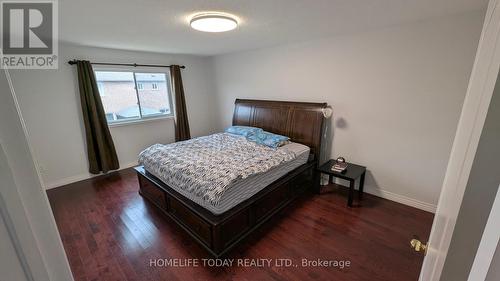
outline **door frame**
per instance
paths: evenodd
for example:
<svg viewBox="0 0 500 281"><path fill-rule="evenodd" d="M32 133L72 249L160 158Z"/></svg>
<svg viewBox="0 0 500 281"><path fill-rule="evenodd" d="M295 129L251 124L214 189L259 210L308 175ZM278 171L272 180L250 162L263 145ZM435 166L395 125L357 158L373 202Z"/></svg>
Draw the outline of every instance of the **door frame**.
<svg viewBox="0 0 500 281"><path fill-rule="evenodd" d="M490 0L486 14L473 68L460 118L436 211L428 245L428 251L423 263L419 281L436 281L440 279L464 194L487 114L499 72L500 62L500 0Z"/></svg>
<svg viewBox="0 0 500 281"><path fill-rule="evenodd" d="M8 233L15 246L15 250L27 280L37 280L71 281L73 278L69 264L45 190L42 186L39 173L37 169L25 124L20 109L8 68L0 71L0 94L2 101L0 108L0 192L2 198L1 205L2 218L6 223Z"/></svg>
<svg viewBox="0 0 500 281"><path fill-rule="evenodd" d="M24 274L24 277L18 276L19 280L26 280L33 281L35 276L39 276L39 279L48 278L48 275L44 267L39 254L39 250L33 242L30 246L26 242L25 238L33 240L36 238L30 233L28 224L20 225L19 219L13 219L9 211L14 211L17 213L24 211L19 208L22 202L16 201L14 190L9 193L8 187L15 186L10 168L5 155L1 138L0 141L0 185L4 185L7 189L0 188L0 223L4 224L8 237L4 238L9 240L16 255L10 258L17 259ZM17 233L20 229L25 232L21 238ZM30 251L31 255L27 257L25 254L26 251ZM10 204L8 205L5 197L9 198Z"/></svg>

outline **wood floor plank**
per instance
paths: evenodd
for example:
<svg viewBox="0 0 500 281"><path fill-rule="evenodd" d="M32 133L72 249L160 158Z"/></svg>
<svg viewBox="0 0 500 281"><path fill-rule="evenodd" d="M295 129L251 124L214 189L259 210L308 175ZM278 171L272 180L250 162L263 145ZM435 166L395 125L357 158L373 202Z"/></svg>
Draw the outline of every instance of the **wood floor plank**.
<svg viewBox="0 0 500 281"><path fill-rule="evenodd" d="M165 217L138 194L138 183L134 170L128 169L50 190L48 190L49 199L75 280L128 280L132 281L153 280L358 280L402 281L417 280L423 257L413 252L407 244L414 234L425 240L429 237L433 214L373 196L368 195L353 208L346 208L347 190L333 186L327 187L328 191L320 195L305 195L255 232L229 253L225 258L235 260L233 267L211 267L202 265L195 267L152 266L149 262L161 259L200 259L210 258L207 252L170 219ZM351 262L350 266L342 269L335 267L301 267L302 259L346 260ZM273 259L273 265L261 267L250 267L236 266L236 259ZM274 263L280 258L291 259L296 267L280 267Z"/></svg>

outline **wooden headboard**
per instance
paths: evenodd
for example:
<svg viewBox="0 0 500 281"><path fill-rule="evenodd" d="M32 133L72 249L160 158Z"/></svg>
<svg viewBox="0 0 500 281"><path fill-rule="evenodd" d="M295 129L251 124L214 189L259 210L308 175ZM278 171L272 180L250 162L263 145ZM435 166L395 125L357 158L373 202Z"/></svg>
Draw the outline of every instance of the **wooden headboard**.
<svg viewBox="0 0 500 281"><path fill-rule="evenodd" d="M321 144L324 120L323 109L327 107L327 103L316 103L296 102L282 101L252 100L236 99L232 125L251 126L258 127L270 132L290 137L293 142L301 143L310 147L312 153L318 160L321 149Z"/></svg>

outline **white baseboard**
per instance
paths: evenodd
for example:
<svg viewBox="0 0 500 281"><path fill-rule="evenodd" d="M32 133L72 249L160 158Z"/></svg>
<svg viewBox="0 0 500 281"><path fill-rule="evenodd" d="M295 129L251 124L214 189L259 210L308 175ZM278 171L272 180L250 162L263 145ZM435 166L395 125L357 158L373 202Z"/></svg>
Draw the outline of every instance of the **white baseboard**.
<svg viewBox="0 0 500 281"><path fill-rule="evenodd" d="M398 194L385 190L376 187L365 185L364 192L386 199L393 201L416 208L433 213L437 212L436 211L436 205L421 201L411 198Z"/></svg>
<svg viewBox="0 0 500 281"><path fill-rule="evenodd" d="M48 183L44 183L44 187L46 190L62 186L73 183L91 178L102 175L102 174L98 175L94 175L89 173L84 173L86 174L82 174L68 177ZM131 163L123 164L119 165L122 167L118 170L121 170L136 166L138 165L136 161Z"/></svg>
<svg viewBox="0 0 500 281"><path fill-rule="evenodd" d="M433 213L435 213L437 206L433 204L425 202L392 192L371 185L367 185L365 182L364 192L392 201L416 208ZM344 186L348 186L349 184L347 181L337 178L335 180L336 183ZM328 178L322 178L322 184L328 184ZM356 189L358 189L358 185L356 185Z"/></svg>

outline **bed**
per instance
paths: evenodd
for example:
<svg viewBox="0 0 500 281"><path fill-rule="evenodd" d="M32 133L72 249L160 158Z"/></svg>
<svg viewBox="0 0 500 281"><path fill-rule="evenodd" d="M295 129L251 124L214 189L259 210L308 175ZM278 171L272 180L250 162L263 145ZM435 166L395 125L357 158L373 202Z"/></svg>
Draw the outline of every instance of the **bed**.
<svg viewBox="0 0 500 281"><path fill-rule="evenodd" d="M151 166L147 169L143 166L136 167L139 183L139 193L180 226L211 254L216 257L222 256L247 236L307 190L317 191L319 187L319 175L315 171L321 148L322 133L324 124L323 110L327 103L311 103L236 99L233 117L233 125L258 127L273 133L289 136L292 143L281 148L293 151L296 157L289 161L271 168L264 173L252 175L232 182L232 187L219 198L216 205L205 203L201 196L196 196L172 184L168 185L160 173ZM229 137L219 134L223 138Z"/></svg>

